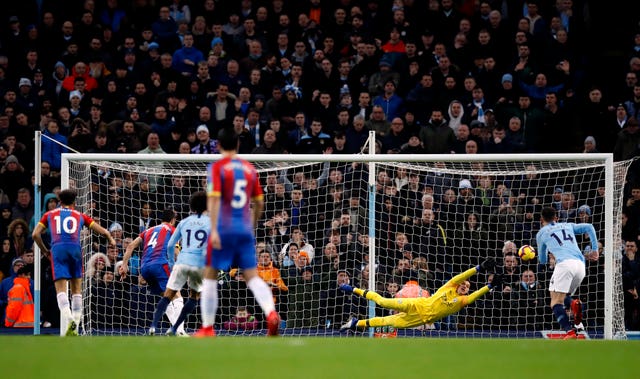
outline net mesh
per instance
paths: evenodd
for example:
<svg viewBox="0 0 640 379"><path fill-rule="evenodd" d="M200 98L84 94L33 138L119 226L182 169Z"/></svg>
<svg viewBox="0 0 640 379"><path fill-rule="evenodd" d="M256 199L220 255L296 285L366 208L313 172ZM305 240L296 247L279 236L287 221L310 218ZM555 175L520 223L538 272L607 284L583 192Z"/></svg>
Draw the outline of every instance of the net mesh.
<svg viewBox="0 0 640 379"><path fill-rule="evenodd" d="M337 329L351 317L366 318L371 313L368 301L338 292L337 285L349 281L352 285L377 291L385 297L394 297L410 279L432 294L448 279L492 256L507 275L503 291L493 291L458 313L433 324L406 333L487 337L531 337L543 330L557 329L549 307L548 283L553 269L538 266L537 261L523 262L514 254L523 243L535 246L535 234L539 228L538 213L543 206L556 206L561 221L594 223L600 241L604 243L604 192L605 168L602 161L507 161L429 162L402 162L399 155L397 162L375 162L375 208L370 213L369 162L334 162L255 162L265 191L265 211L256 231L259 272L272 288L277 307L284 321L284 334L339 335ZM128 243L146 228L157 224L157 212L172 206L182 219L188 215L189 194L204 189L206 161L96 161L75 159L69 162L69 186L78 189L77 207L114 232L119 248L110 250L100 237L87 233L83 240L85 268L95 264L90 258L99 252L107 254L113 268L121 258ZM89 334L143 334L159 298L149 294L139 271L138 256L133 256L130 276L111 275L108 269L87 270L84 289L84 331ZM215 324L219 331L247 335L262 327L263 316L237 269L220 275L220 306ZM602 336L604 323L604 257L587 263L587 275L577 295L585 305L585 325L590 336ZM605 251L620 252L621 195L628 164L624 163L614 166L614 246ZM614 253L613 320L615 333L624 336L620 255ZM482 273L471 278L471 290L478 289L490 279ZM198 310L186 320L187 331L197 327L200 320ZM258 323L244 322L237 312L246 309ZM369 243L376 245L374 264L369 257ZM586 236L578 236L581 249L590 244ZM389 311L376 307L375 315L389 315ZM373 268L376 280L370 284L369 271ZM369 230L370 214L374 214L373 231ZM388 330L376 330L376 334L394 333Z"/></svg>

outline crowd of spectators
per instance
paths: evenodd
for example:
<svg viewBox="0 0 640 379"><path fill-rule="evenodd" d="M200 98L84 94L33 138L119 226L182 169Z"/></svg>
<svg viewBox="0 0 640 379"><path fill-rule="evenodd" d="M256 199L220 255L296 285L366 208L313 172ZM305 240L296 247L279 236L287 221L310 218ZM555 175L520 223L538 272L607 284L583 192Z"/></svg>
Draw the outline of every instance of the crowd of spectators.
<svg viewBox="0 0 640 379"><path fill-rule="evenodd" d="M216 134L223 127L233 128L241 136L240 153L353 154L361 151L370 130L375 131L380 154L439 154L611 152L618 161L638 156L640 97L640 35L635 4L617 9L621 27L615 31L598 29L598 20L608 14L601 4L576 0L463 1L363 0L275 0L67 1L12 2L3 6L0 39L0 235L3 239L0 267L2 277L10 279L25 254L32 253L34 132L42 131L42 212L57 205L55 194L60 185L60 154L66 152L180 154L218 153ZM593 221L602 233L602 183L584 190L566 181L550 184L536 178L448 177L398 170L376 172L380 196L378 229L386 234L375 265L383 292L416 276L430 292L451 275L489 254L511 262L514 252L497 254L505 241L530 242L538 226L533 217L542 204L555 204L565 220ZM365 177L366 166L355 164L347 166L315 167L314 171L264 175L267 211L258 232L266 253L260 263L274 278L273 287L290 327L337 326L348 314L366 314L366 305L335 293L336 284L348 280L365 287L369 268L366 210L359 180ZM98 298L129 303L120 307L139 310L145 320L142 297L147 295L133 275L127 280L117 271L117 262L132 237L155 222L155 213L169 203L184 217L190 192L199 187L182 177L149 177L116 171L93 173L92 190L97 193L94 217L112 230L121 232L118 249L92 248L106 255L94 262L105 266L89 275L107 291ZM514 270L509 295L479 303L477 318L501 320L500 308L527 309L542 318L546 275L532 266ZM637 289L640 285L637 257L625 247L623 267L627 327L639 328ZM623 214L623 241L636 243L640 224L640 191L637 168L632 166ZM229 321L239 308L255 315L252 304L228 303L221 320ZM246 291L238 273L228 276L230 299ZM596 52L598 44L609 46L619 58L606 60ZM590 263L595 277L589 286L602 286L600 261ZM48 305L46 322L56 323L55 302ZM93 314L108 314L115 304L102 303ZM95 320L108 324L129 324L123 312L117 320ZM52 285L45 267L43 284Z"/></svg>

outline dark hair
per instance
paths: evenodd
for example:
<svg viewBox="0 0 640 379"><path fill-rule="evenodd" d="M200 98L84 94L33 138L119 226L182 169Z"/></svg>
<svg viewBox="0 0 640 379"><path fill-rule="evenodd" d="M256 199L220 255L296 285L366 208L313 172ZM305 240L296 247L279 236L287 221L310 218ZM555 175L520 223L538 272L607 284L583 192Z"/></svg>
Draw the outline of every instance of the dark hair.
<svg viewBox="0 0 640 379"><path fill-rule="evenodd" d="M164 222L171 222L175 217L176 219L176 214L173 208L167 208L162 212L161 217L161 221Z"/></svg>
<svg viewBox="0 0 640 379"><path fill-rule="evenodd" d="M64 189L66 190L62 190L58 195L59 200L60 199L61 204L66 205L71 205L75 202L77 195L76 191L71 189Z"/></svg>
<svg viewBox="0 0 640 379"><path fill-rule="evenodd" d="M224 128L219 131L218 136L218 141L222 149L227 150L238 150L238 137L234 130L229 128Z"/></svg>
<svg viewBox="0 0 640 379"><path fill-rule="evenodd" d="M555 208L551 207L546 207L542 209L541 214L542 219L546 222L552 222L554 221L556 216L556 212Z"/></svg>
<svg viewBox="0 0 640 379"><path fill-rule="evenodd" d="M199 191L194 193L193 193L190 199L190 209L194 212L200 215L207 209L207 197L205 191Z"/></svg>

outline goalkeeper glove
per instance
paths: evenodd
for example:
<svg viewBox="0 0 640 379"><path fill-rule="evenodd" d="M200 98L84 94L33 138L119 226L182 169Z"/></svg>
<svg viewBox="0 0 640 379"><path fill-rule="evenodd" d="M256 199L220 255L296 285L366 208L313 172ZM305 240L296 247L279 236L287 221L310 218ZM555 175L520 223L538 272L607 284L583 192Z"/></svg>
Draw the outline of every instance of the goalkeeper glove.
<svg viewBox="0 0 640 379"><path fill-rule="evenodd" d="M485 271L491 271L495 268L496 264L495 260L491 258L489 258L480 263L476 268L478 272Z"/></svg>
<svg viewBox="0 0 640 379"><path fill-rule="evenodd" d="M498 289L502 286L504 278L502 274L494 274L491 282L486 285L491 289Z"/></svg>

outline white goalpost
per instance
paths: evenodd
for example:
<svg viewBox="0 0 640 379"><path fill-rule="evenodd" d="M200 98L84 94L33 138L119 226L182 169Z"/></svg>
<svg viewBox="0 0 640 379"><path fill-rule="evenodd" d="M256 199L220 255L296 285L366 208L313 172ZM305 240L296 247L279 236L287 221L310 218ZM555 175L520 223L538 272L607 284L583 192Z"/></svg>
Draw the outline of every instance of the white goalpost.
<svg viewBox="0 0 640 379"><path fill-rule="evenodd" d="M389 313L374 304L337 291L337 284L346 281L391 297L410 279L433 294L446 280L492 256L508 278L502 291L494 291L459 312L427 328L400 331L400 335L493 338L533 338L557 327L548 304L548 282L552 268L513 258L514 247L535 243L540 208L555 205L562 221L593 223L604 249L599 260L587 262L587 276L577 294L585 305L586 331L590 338L625 338L621 274L621 217L623 184L630 162L614 163L610 154L512 155L377 155L373 152L362 155L242 155L257 167L265 193L265 213L256 230L258 259L273 291L286 335L340 336L338 327L351 316L362 318ZM98 235L83 234L84 271L82 333L92 335L108 334L119 335L144 334L159 298L149 294L144 282L137 275L135 259L130 263L134 274L126 279L112 273L127 244L143 229L156 224L155 213L172 206L182 219L188 215L189 194L204 189L205 166L220 157L213 155L62 154L62 187L78 189L77 207L107 228L122 229L117 250L109 251ZM220 275L220 308L215 327L223 334L261 334L263 316L236 269ZM104 253L112 265L111 269L95 266L95 254ZM484 285L490 277L485 273L472 277L472 291ZM185 321L188 331L200 326L198 310ZM237 316L246 310L256 320L252 324ZM578 236L581 249L589 244L586 236ZM384 335L391 331L371 330L367 334Z"/></svg>

